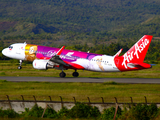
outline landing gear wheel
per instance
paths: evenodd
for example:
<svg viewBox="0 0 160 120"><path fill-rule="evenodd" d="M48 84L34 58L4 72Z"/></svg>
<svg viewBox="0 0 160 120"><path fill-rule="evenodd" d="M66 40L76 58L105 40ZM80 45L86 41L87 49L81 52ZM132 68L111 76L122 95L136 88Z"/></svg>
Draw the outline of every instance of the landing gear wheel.
<svg viewBox="0 0 160 120"><path fill-rule="evenodd" d="M73 74L73 77L78 77L79 75L79 73L77 72L73 72L72 76Z"/></svg>
<svg viewBox="0 0 160 120"><path fill-rule="evenodd" d="M62 78L64 78L66 75L66 73L64 72L62 72L58 75Z"/></svg>
<svg viewBox="0 0 160 120"><path fill-rule="evenodd" d="M20 65L18 68L19 70L23 68L21 67Z"/></svg>
<svg viewBox="0 0 160 120"><path fill-rule="evenodd" d="M23 68L21 66L23 61L21 60L19 60L20 64L19 62L20 66L18 68L19 70Z"/></svg>

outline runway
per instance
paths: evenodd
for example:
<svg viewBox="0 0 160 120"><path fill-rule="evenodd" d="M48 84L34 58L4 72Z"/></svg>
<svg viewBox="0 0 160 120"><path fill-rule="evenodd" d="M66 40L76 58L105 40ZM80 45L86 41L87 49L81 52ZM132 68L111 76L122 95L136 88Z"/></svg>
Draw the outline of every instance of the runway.
<svg viewBox="0 0 160 120"><path fill-rule="evenodd" d="M110 81L113 81L117 83L126 83L135 84L139 83L146 84L160 84L160 79L156 78L79 78L81 77L77 78L72 77L70 78L65 77L67 78L51 77L12 77L0 76L0 80L5 80L13 82L31 82L35 81L40 82L49 82L56 83L71 82L71 83L74 82L78 82L93 83L102 83Z"/></svg>

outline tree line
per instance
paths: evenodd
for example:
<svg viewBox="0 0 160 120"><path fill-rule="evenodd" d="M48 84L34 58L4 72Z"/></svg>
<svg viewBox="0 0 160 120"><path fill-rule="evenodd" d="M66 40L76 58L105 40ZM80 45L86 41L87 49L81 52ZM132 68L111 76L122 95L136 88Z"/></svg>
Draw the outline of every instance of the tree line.
<svg viewBox="0 0 160 120"><path fill-rule="evenodd" d="M80 119L107 120L113 120L113 118L120 120L134 120L132 119L139 120L151 120L158 119L159 117L159 109L156 104L153 104L153 103L149 105L145 104L142 104L138 103L137 105L133 104L129 107L124 107L123 111L120 107L117 108L116 117L115 114L116 109L113 107L106 109L103 110L103 114L102 112L101 114L98 108L94 106L94 107L87 105L86 104L77 102L76 104L75 102L75 106L70 109L68 109L65 107L64 107L57 112L49 106L47 104L47 108L45 109L44 109L36 104L31 108L33 109L25 108L25 111L20 114L16 113L13 109L11 111L10 109L6 110L2 110L2 107L0 110L0 118L15 118L19 120L24 118L28 120L29 119L51 118L54 119L58 120L61 119Z"/></svg>
<svg viewBox="0 0 160 120"><path fill-rule="evenodd" d="M104 44L95 44L95 45L91 47L86 43L82 45L79 44L77 45L66 46L65 50L66 49L81 51L87 52L100 54L104 54L113 56L115 54L122 48L123 48L123 50L121 54L122 55L130 49L135 43L136 42L124 43L123 44L118 42L119 43L112 43L109 45L108 46ZM152 39L152 41L149 48L147 53L146 56L145 60L149 62L156 62L154 61L158 62L160 59L160 41L153 41ZM2 51L2 49L5 49L3 48L8 46L4 46L4 42L0 41L0 51ZM0 60L5 60L10 59L2 55L2 53L0 53ZM60 45L59 47L61 47Z"/></svg>

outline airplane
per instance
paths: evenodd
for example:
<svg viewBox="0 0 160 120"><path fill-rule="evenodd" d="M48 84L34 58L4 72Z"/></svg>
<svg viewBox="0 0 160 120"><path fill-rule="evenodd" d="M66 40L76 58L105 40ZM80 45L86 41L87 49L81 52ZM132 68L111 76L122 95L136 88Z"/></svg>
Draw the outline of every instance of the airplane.
<svg viewBox="0 0 160 120"><path fill-rule="evenodd" d="M120 56L121 51L123 50L121 48L114 56L97 54L93 53L77 51L64 49L66 47L64 46L61 48L56 48L50 47L31 44L23 43L16 43L9 46L9 47L2 50L2 54L10 58L17 59L20 61L20 65L17 69L21 69L22 61L32 61L33 65L33 68L42 70L51 69L53 68L58 69L62 71L59 75L60 77L64 78L67 74L63 71L69 69L73 69L76 71L72 74L74 78L79 76L79 74L76 70L85 70L103 72L116 72L129 71L145 69L153 67L151 65L143 62L147 52L153 36L149 35L144 35L141 39L130 48L124 55Z"/></svg>

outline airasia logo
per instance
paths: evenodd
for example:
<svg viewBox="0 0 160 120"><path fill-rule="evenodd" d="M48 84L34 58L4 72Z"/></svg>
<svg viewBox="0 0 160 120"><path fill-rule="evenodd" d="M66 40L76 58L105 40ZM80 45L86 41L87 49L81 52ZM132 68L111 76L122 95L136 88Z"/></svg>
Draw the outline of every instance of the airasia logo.
<svg viewBox="0 0 160 120"><path fill-rule="evenodd" d="M142 40L144 39L140 40L143 42L139 45L137 44L141 42L136 43L134 46L133 50L126 53L125 53L123 57L124 57L122 64L122 67L124 65L127 70L127 63L128 63L132 60L134 59L132 58L136 57L138 60L139 58L139 53L141 53L149 43L149 40L147 39Z"/></svg>

